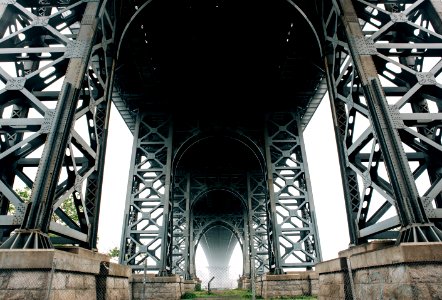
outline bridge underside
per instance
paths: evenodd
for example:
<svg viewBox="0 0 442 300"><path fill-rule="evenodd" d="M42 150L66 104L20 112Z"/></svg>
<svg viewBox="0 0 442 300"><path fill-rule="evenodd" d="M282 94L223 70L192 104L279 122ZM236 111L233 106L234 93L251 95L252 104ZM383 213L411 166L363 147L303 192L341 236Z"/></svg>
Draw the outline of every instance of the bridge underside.
<svg viewBox="0 0 442 300"><path fill-rule="evenodd" d="M236 245L238 244L237 239L231 231L224 227L219 226L215 226L205 233L200 241L200 245L202 248L207 259L208 265L214 267L222 267L227 269L229 265L232 255Z"/></svg>
<svg viewBox="0 0 442 300"><path fill-rule="evenodd" d="M190 277L195 276L194 252L199 241L207 241L207 235L220 225L234 234L241 244L246 273L250 272L250 256L259 272L281 268L275 261L284 254L287 267L311 268L320 255L310 189L306 183L303 144L300 138L303 117L306 124L311 116L307 112L307 107L317 105L324 92L324 70L322 66L321 48L314 25L319 17L314 3L298 3L287 1L275 1L270 4L263 1L183 1L165 0L140 4L121 38L114 83L121 97L116 100L116 105L135 113L124 118L135 135L134 154L143 157L134 162L136 166L145 165L146 171L134 171L142 180L134 179L131 197L141 199L130 200L126 230L122 245L123 261L141 269L145 260L152 271L158 268L159 257L169 255L156 247L156 238L140 234L145 222L157 225L158 234L163 241L169 238L160 225L144 214L156 210L147 208L153 194L160 194L157 198L171 197L170 217L173 221L172 247L168 251L172 253L171 269L175 272ZM270 207L266 181L266 172L278 174L281 186L288 203L279 203L281 196L274 196L280 211ZM144 173L159 166L172 168L155 176L165 182L172 180L171 190L162 193L153 187L151 193L143 193L150 179ZM209 262L215 263L217 255L211 255L224 249L224 242L202 243L209 254ZM149 150L156 158L158 149L152 148L159 143L170 150L162 162L149 159ZM268 154L275 158L270 162L266 156L266 147L275 144ZM289 215L291 210L295 220L279 220L281 216ZM278 213L278 225L267 225ZM279 163L276 158L284 152L285 157ZM281 232L279 226L286 226L287 234ZM132 6L125 5L123 11L133 10ZM253 194L253 189L261 189L258 195ZM255 254L250 253L251 244L255 248ZM162 128L161 137L154 135ZM250 235L250 230L257 230L257 234ZM135 211L142 212L142 216L136 216ZM280 231L272 236L271 230ZM280 240L285 242L280 249Z"/></svg>
<svg viewBox="0 0 442 300"><path fill-rule="evenodd" d="M243 250L244 274L250 276L267 272L278 273L297 268L311 269L322 259L303 137L304 129L328 87L351 243L356 245L379 239L391 239L398 243L419 242L440 242L442 238L442 132L442 62L442 4L436 1L293 0L257 1L210 0L94 1L0 1L0 247L5 249L30 248L52 248L56 244L96 249L102 186L111 101L115 104L134 137L122 237L120 262L131 266L134 273L145 269L164 275L175 273L188 278L195 275L195 250L204 235L221 226L235 235Z"/></svg>
<svg viewBox="0 0 442 300"><path fill-rule="evenodd" d="M265 1L182 1L166 0L164 1L153 1L140 10L125 33L118 54L118 64L115 76L115 84L120 91L125 105L129 110L173 112L179 117L201 119L210 119L217 117L224 120L236 115L240 118L250 117L255 113L305 109L316 93L324 72L319 45L310 24L289 1L274 1L271 5ZM313 15L314 4L303 3L302 8ZM134 7L124 7L130 12Z"/></svg>

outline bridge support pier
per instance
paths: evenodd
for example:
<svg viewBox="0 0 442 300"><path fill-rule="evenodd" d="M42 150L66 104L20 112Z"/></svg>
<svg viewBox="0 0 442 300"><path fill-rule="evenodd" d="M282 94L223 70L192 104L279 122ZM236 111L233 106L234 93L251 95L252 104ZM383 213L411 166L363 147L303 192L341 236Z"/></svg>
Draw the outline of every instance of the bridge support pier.
<svg viewBox="0 0 442 300"><path fill-rule="evenodd" d="M185 280L180 276L175 274L168 276L160 276L150 273L148 274L133 274L131 280L132 300L139 300L141 299L146 300L169 299L181 299L181 296L186 292L191 292L195 290L196 284L201 282L197 279Z"/></svg>
<svg viewBox="0 0 442 300"><path fill-rule="evenodd" d="M341 251L338 258L320 263L315 267L319 277L319 288L318 299L433 299L442 298L442 290L440 286L442 279L442 243L403 243L395 246L393 242L377 241Z"/></svg>
<svg viewBox="0 0 442 300"><path fill-rule="evenodd" d="M274 275L270 274L264 274L256 278L256 295L260 296L265 299L284 297L313 296L318 295L318 277L316 271L299 271L297 272L287 272L283 274Z"/></svg>
<svg viewBox="0 0 442 300"><path fill-rule="evenodd" d="M49 299L53 300L74 299L130 299L129 280L132 268L109 262L109 256L76 247L62 250L50 249L0 250L0 299Z"/></svg>

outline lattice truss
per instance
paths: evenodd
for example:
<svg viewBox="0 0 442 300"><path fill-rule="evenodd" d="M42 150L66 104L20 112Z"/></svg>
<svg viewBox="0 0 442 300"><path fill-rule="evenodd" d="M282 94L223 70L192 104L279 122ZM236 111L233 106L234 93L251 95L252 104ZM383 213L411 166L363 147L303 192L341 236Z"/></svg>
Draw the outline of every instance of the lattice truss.
<svg viewBox="0 0 442 300"><path fill-rule="evenodd" d="M397 238L400 221L396 208L396 200L378 138L374 131L360 76L356 71L355 63L349 51L356 55L367 55L373 59L385 98L388 103L388 113L394 128L397 132L410 169L419 194L418 200L428 218L441 228L442 209L442 155L441 135L442 107L441 73L442 63L442 24L435 5L440 13L441 3L437 1L372 1L354 0L353 2L362 32L362 36L351 36L348 40L341 19L342 12L339 5L334 1L324 6L323 26L325 34L332 104L336 122L343 174L347 208L350 217L349 224L352 242L358 243L377 238Z"/></svg>
<svg viewBox="0 0 442 300"><path fill-rule="evenodd" d="M239 227L244 225L243 215L225 216L195 216L191 219L189 208L190 206L190 175L186 176L175 176L173 194L174 201L173 218L173 272L177 274L192 274L192 270L187 268L193 258L190 251L189 244L195 248L197 242L210 225L219 224L228 224L234 228L236 235L241 234L241 240L245 240L244 234L249 234L254 251L255 274L262 274L269 270L268 260L269 252L268 227L267 220L266 191L265 182L262 175L258 175L250 176L249 182L248 195L252 209L247 212L252 214L253 231L248 232ZM205 180L196 178L193 183L193 196L197 198L212 188L216 187L226 189L231 189L240 197L244 191L239 190L235 190L235 186L242 186L244 178L237 181L232 188L229 184L234 183L231 178L225 178L226 183L218 178L212 178L209 183ZM250 248L244 249L242 251L246 251ZM207 186L211 184L214 186Z"/></svg>
<svg viewBox="0 0 442 300"><path fill-rule="evenodd" d="M210 220L201 216L192 217L190 212L191 206L194 201L212 189L228 189L244 199L246 191L245 181L246 177L234 177L210 176L203 178L193 174L192 179L189 171L175 170L173 192L173 235L172 254L173 260L172 265L173 273L180 274L189 277L195 275L194 258L197 242L194 238L200 238L195 235L194 225L200 231L207 227L206 221L212 225L220 223L226 224L232 222L236 224L239 217L218 219L218 222L209 222ZM254 224L256 237L252 238L255 242L256 251L255 252L256 272L260 274L266 269L268 270L268 248L266 206L265 191L265 182L262 175L260 179L255 175L252 180L253 188L250 189L257 195L252 195L252 205L258 206L253 211L255 223ZM177 150L198 138L207 134L212 128L211 123L203 124L186 120L185 122L174 122L174 160L178 161ZM240 123L239 127L230 128L230 130L245 138L252 138L256 145L256 132L243 128ZM249 231L237 228L237 233L249 234ZM249 251L249 245L242 251ZM243 226L248 226L247 221ZM240 237L245 241L245 236ZM230 122L227 126L233 126Z"/></svg>
<svg viewBox="0 0 442 300"><path fill-rule="evenodd" d="M243 176L234 175L226 176L221 175L214 177L204 177L192 176L190 182L190 194L191 204L203 197L209 192L215 190L227 190L234 194L237 200L242 202L245 206L246 200L246 178ZM198 215L191 211L190 220L192 223L192 233L193 245L189 246L195 248L205 232L215 225L221 225L231 230L237 238L243 250L244 240L244 227L246 223L244 212L218 215ZM190 259L195 259L194 257Z"/></svg>
<svg viewBox="0 0 442 300"><path fill-rule="evenodd" d="M217 215L201 215L193 216L193 238L197 246L200 240L208 230L218 225L222 226L232 231L232 232L236 237L241 247L243 247L244 243L244 222L245 222L243 214L237 213L239 214Z"/></svg>
<svg viewBox="0 0 442 300"><path fill-rule="evenodd" d="M188 269L190 265L190 250L189 245L193 242L189 239L191 234L190 223L190 208L189 210L190 201L189 196L190 180L188 173L187 176L174 176L173 195L173 221L172 266L173 273L189 277L190 275L190 270Z"/></svg>
<svg viewBox="0 0 442 300"><path fill-rule="evenodd" d="M171 257L169 257L171 242L171 227L172 223L171 214L170 187L172 143L172 124L169 116L148 114L138 117L132 156L130 182L130 191L128 196L122 244L122 254L120 258L120 262L131 266L134 271L146 270L151 271L170 272Z"/></svg>
<svg viewBox="0 0 442 300"><path fill-rule="evenodd" d="M194 265L193 261L196 248L198 242L205 232L214 226L220 225L230 229L238 239L241 247L244 247L245 235L249 233L244 230L244 226L247 226L246 214L244 212L236 214L222 215L196 215L191 212L190 208L195 200L196 201L210 191L216 189L229 190L245 202L245 177L237 177L233 176L225 177L215 177L201 178L196 176L192 177L188 174L185 176L174 176L174 184L173 195L174 201L173 208L173 244L172 248L173 264L173 272L177 274L187 275L191 276L195 274L195 270L189 266ZM260 252L256 254L260 255L259 262L266 261L261 257L269 254L261 252L268 250L261 247ZM268 226L266 225L258 224L257 226ZM248 251L248 248L243 249L243 251ZM260 221L266 223L266 219ZM263 184L262 179L261 175L261 184ZM261 209L257 208L257 212ZM258 234L262 234L261 230ZM264 239L260 237L257 239Z"/></svg>
<svg viewBox="0 0 442 300"><path fill-rule="evenodd" d="M283 268L287 270L291 268L312 267L321 259L321 255L315 217L315 213L311 191L308 180L308 170L306 162L304 145L299 127L296 113L271 113L267 119L266 142L267 160L269 176L274 184L270 188L270 203L275 206L269 209L274 227L271 231L271 238L275 248L275 254L279 260L276 264L276 268Z"/></svg>
<svg viewBox="0 0 442 300"><path fill-rule="evenodd" d="M114 15L109 4L87 1L40 1L19 0L15 1L0 1L0 222L3 240L23 222L29 194L32 190L47 137L53 129L53 122L62 93L65 77L77 73L77 78L82 82L76 106L73 127L67 123L65 130L71 130L62 158L62 171L58 180L52 206L53 214L50 225L50 231L57 236L54 241L58 243L80 244L95 248L99 198L102 174L105 136L104 129L108 112L107 88L111 78L110 74L112 61L108 56L108 46L113 43ZM79 35L83 27L94 27L99 15L97 31L87 37ZM82 74L81 69L88 61L87 72ZM28 189L28 193L19 192ZM66 203L73 202L73 206Z"/></svg>
<svg viewBox="0 0 442 300"><path fill-rule="evenodd" d="M250 265L254 266L256 275L260 275L269 271L269 256L272 251L271 245L268 236L268 230L269 226L268 222L267 201L268 203L267 194L267 189L262 174L249 174L248 179L248 191L247 195L249 200L248 204L250 217L249 218L250 222L249 227L250 245L251 257L252 261Z"/></svg>

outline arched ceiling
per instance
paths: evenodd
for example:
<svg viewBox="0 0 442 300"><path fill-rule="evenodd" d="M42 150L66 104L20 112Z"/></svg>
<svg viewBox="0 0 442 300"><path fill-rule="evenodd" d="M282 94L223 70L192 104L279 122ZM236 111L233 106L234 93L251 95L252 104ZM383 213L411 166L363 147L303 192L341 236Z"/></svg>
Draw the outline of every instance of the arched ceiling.
<svg viewBox="0 0 442 300"><path fill-rule="evenodd" d="M219 135L213 135L200 140L192 145L183 155L177 167L181 169L194 174L219 175L223 174L225 175L229 174L233 175L238 174L244 175L248 172L260 172L260 164L253 152L242 143L230 137Z"/></svg>
<svg viewBox="0 0 442 300"><path fill-rule="evenodd" d="M242 216L242 214L245 208L242 204L242 201L233 194L225 190L220 189L218 190L214 190L207 193L200 197L194 205L192 210L194 216L203 215L201 216L214 215L238 215Z"/></svg>
<svg viewBox="0 0 442 300"><path fill-rule="evenodd" d="M115 82L128 106L132 109L163 111L173 111L191 116L194 112L203 113L228 113L234 111L249 111L294 110L299 106L303 107L310 101L322 77L320 49L315 35L308 21L292 4L296 3L309 17L314 15L314 1L258 0L245 0L241 1L227 0L153 0L138 12L126 30L118 50L119 55Z"/></svg>

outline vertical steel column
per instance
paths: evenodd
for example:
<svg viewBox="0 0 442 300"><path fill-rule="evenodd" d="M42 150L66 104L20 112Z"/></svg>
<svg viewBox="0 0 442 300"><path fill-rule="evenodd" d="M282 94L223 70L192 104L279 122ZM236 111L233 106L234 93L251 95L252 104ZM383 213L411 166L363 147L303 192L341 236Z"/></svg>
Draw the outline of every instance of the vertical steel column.
<svg viewBox="0 0 442 300"><path fill-rule="evenodd" d="M193 243L193 238L190 227L191 222L190 215L190 174L188 173L182 175L174 174L173 201L173 255L173 268L172 272L183 276L187 279L192 279L191 270L191 250Z"/></svg>
<svg viewBox="0 0 442 300"><path fill-rule="evenodd" d="M188 211L186 207L186 194L188 182L188 175L182 175L174 174L173 181L174 179L173 190L173 224L172 267L172 273L181 275L187 278L188 274L187 270L189 266L188 259L188 239L187 235L189 230L187 220Z"/></svg>
<svg viewBox="0 0 442 300"><path fill-rule="evenodd" d="M88 3L84 10L84 16L81 21L81 25L76 34L76 39L70 43L77 48L63 58L70 58L67 68L63 85L59 94L57 105L53 113L46 112L45 118L51 119L42 156L40 160L29 204L20 229L12 236L2 244L1 248L51 248L52 244L47 234L49 230L50 220L56 195L57 185L65 156L67 144L70 139L70 131L74 123L78 98L80 94L89 57L96 32L98 10L101 3L97 1ZM30 85L34 83L34 87L38 90L38 83L32 81L32 73L21 77L9 79L8 90L24 90L28 80ZM27 18L34 18L31 28L26 34L31 35L32 25L46 27L49 31L51 27L46 25L56 22L57 16L51 18L37 17L29 14L19 4L15 4L23 14L27 14ZM78 217L84 220L88 219L77 210ZM57 76L51 77L47 82L53 81ZM2 74L3 77L8 78L7 74ZM46 108L40 107L42 113ZM76 203L76 207L79 207L80 203ZM80 225L87 225L83 221ZM38 53L43 51L39 48ZM84 227L79 228L84 231Z"/></svg>
<svg viewBox="0 0 442 300"><path fill-rule="evenodd" d="M185 275L187 279L193 279L192 268L192 264L193 260L191 258L194 253L193 248L194 250L194 244L193 237L191 229L191 208L190 201L191 203L190 194L190 174L187 174L186 179L185 205L186 210L185 213L186 231L186 235L185 256L186 254L185 269L186 271Z"/></svg>
<svg viewBox="0 0 442 300"><path fill-rule="evenodd" d="M268 233L269 235L269 269L271 273L276 274L282 274L283 270L281 266L281 259L279 246L279 242L280 228L278 225L276 208L277 198L275 194L274 184L273 169L274 169L271 150L270 147L271 143L270 138L270 132L268 127L269 119L266 119L264 138L265 142L265 157L267 169L266 177L268 192L268 196L269 200L267 204Z"/></svg>
<svg viewBox="0 0 442 300"><path fill-rule="evenodd" d="M251 282L252 298L256 297L255 296L255 278L257 273L256 270L255 255L256 257L255 240L255 230L253 220L253 216L252 201L251 176L249 172L247 175L247 198L248 218L247 223L249 230L249 252L248 254L250 263L249 264L250 270L250 274L249 274ZM243 242L246 244L246 241Z"/></svg>
<svg viewBox="0 0 442 300"><path fill-rule="evenodd" d="M265 147L268 172L268 188L270 195L270 212L272 224L272 239L275 256L275 273L281 273L282 269L297 268L312 268L321 258L321 253L317 231L314 206L309 183L309 179L303 142L296 113L272 113L267 116L266 124Z"/></svg>
<svg viewBox="0 0 442 300"><path fill-rule="evenodd" d="M91 141L93 149L97 149L97 161L95 169L87 179L85 198L85 207L89 216L91 216L90 227L90 233L86 247L92 249L97 249L98 230L101 199L107 141L112 95L115 62L112 49L114 43L115 33L115 18L113 8L114 3L111 1L107 1L100 7L98 30L99 35L96 39L96 43L93 48L90 61L89 78L89 90L95 90L89 102L90 106L95 107L95 111L87 112L89 128L88 127L89 136L96 137ZM92 127L90 124L96 124Z"/></svg>
<svg viewBox="0 0 442 300"><path fill-rule="evenodd" d="M269 259L271 248L269 245L269 238L267 206L266 188L263 174L253 174L249 173L247 179L247 188L248 210L249 219L248 223L249 227L249 237L250 248L249 250L252 262L250 266L256 276L263 274L269 270Z"/></svg>
<svg viewBox="0 0 442 300"><path fill-rule="evenodd" d="M348 82L352 79L350 75L342 76L340 66L344 64L349 54L344 51L340 52L336 50L337 42L330 44L332 38L335 42L337 38L332 35L338 35L338 14L334 5L330 2L322 6L322 29L325 37L326 53L324 66L326 70L328 90L337 148L338 155L340 163L340 170L345 202L350 242L351 245L361 244L366 239L361 239L358 234L358 227L355 221L357 217L359 209L359 185L356 172L350 167L346 160L346 149L351 146L351 134L354 130L354 122L348 122L346 107L344 101L339 101L339 95L347 96L350 92L347 86ZM349 112L351 118L355 118L355 109ZM345 83L344 85L336 83L340 79Z"/></svg>
<svg viewBox="0 0 442 300"><path fill-rule="evenodd" d="M186 253L185 251L186 259L186 278L191 279L196 278L195 265L195 258L194 260L195 252L195 246L193 232L192 212L191 210L190 187L190 174L187 174L186 179L187 180L186 185L186 191L185 195L186 207L185 219L187 232L186 233Z"/></svg>
<svg viewBox="0 0 442 300"><path fill-rule="evenodd" d="M146 269L152 271L157 271L159 275L167 275L171 273L171 266L172 222L171 217L172 213L170 197L171 193L170 189L172 138L172 123L169 115L153 114L138 115L133 152L133 159L131 163L131 177L129 181L129 189L125 212L125 220L120 258L120 262L131 266L134 271L140 271L144 269L143 262L147 260Z"/></svg>
<svg viewBox="0 0 442 300"><path fill-rule="evenodd" d="M354 66L340 16L341 14L339 6L329 2L323 2L323 31L325 38L326 59L325 63L329 88L329 95L334 125L341 170L351 244L357 244L365 242L369 235L373 238L396 238L396 232L388 229L398 226L399 222L396 216L391 216L394 203L394 198L391 186L383 174L381 155L374 137L372 128L369 122L368 110L361 94L360 81ZM382 195L383 201L376 199L376 195ZM372 205L377 204L373 212ZM369 210L372 210L371 215L367 215ZM382 218L382 222L377 222Z"/></svg>
<svg viewBox="0 0 442 300"><path fill-rule="evenodd" d="M302 160L304 176L300 181L299 187L303 190L307 192L306 198L307 204L299 208L302 212L302 217L310 223L305 227L310 226L313 234L310 238L310 231L305 231L301 233L301 237L304 242L304 246L307 252L311 254L315 253L316 257L311 257L307 256L305 260L315 263L322 261L322 254L320 241L318 231L314 201L312 193L312 189L306 151L305 146L303 132L301 128L301 118L299 114L296 114L296 120L298 127L298 132L299 146L294 154ZM313 267L308 265L307 269L311 269Z"/></svg>
<svg viewBox="0 0 442 300"><path fill-rule="evenodd" d="M441 154L440 129L440 91L435 76L441 72L441 39L439 34L441 21L434 6L441 4L429 1L417 1L406 7L401 1L385 3L381 1L367 2L360 0L350 1L340 1L341 6L324 4L327 15L324 27L329 53L334 55L329 57L329 78L333 89L332 102L345 101L349 108L347 124L352 124L357 119L367 118L373 129L367 128L358 139L351 130L346 133L353 145L345 145L347 163L363 179L364 187L363 196L358 205L359 210L354 223L358 228L357 236L362 238L393 237L388 230L401 225L398 242L441 241L442 233L430 220L438 221L442 217L437 199L442 191L442 181L434 175L440 167L433 164ZM422 188L415 184L424 172L430 179L430 188ZM387 199L376 208L372 208L374 191ZM384 218L391 205L396 207L397 217ZM380 165L384 167L390 182L383 178ZM362 153L362 149L371 146L369 153ZM432 104L431 110L424 107L427 102ZM432 64L429 57L438 57ZM427 131L435 134L422 134Z"/></svg>
<svg viewBox="0 0 442 300"><path fill-rule="evenodd" d="M247 210L244 211L243 216L244 220L243 239L244 242L242 246L243 262L243 276L248 277L250 277L252 265L252 257L251 252L252 254L251 242L249 242L253 239L252 232L250 229L251 224L250 209L248 204ZM248 200L251 197L247 196Z"/></svg>
<svg viewBox="0 0 442 300"><path fill-rule="evenodd" d="M189 269L190 277L192 278L196 278L195 255L197 246L195 242L196 241L195 237L194 218L193 213L191 210L189 213L189 223L190 221L189 228L189 264L190 262Z"/></svg>

